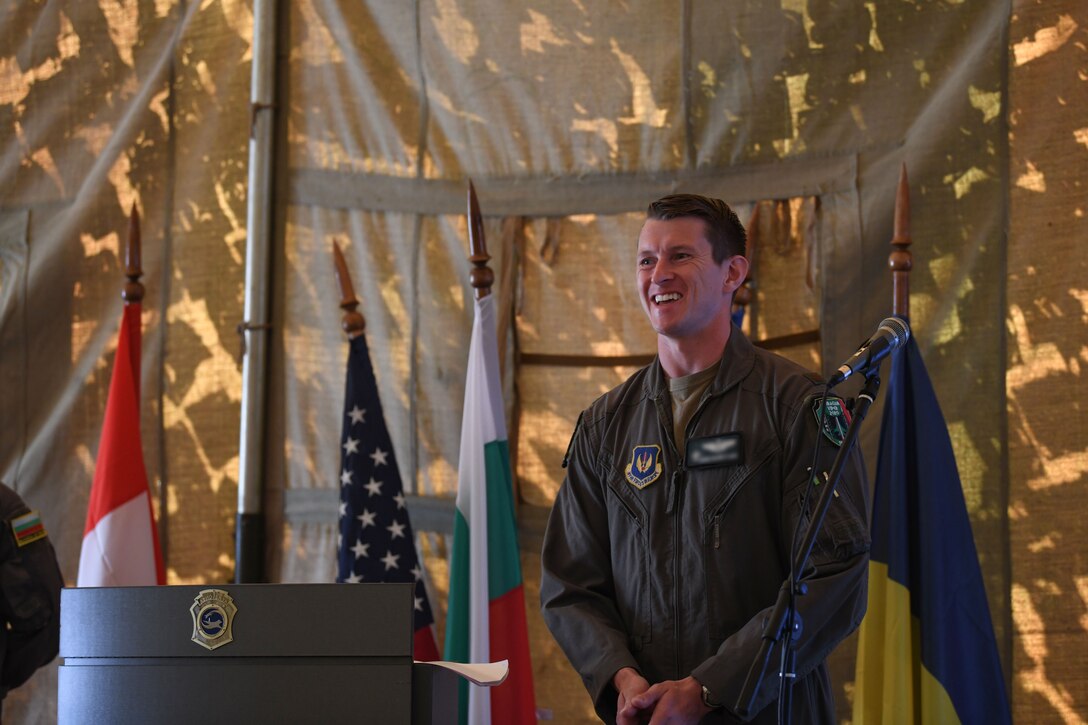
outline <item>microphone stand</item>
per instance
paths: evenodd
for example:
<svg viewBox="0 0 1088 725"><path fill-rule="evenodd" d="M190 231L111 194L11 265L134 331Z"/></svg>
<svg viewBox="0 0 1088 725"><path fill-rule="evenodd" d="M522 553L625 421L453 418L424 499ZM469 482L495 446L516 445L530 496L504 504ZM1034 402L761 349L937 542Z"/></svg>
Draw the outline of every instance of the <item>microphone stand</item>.
<svg viewBox="0 0 1088 725"><path fill-rule="evenodd" d="M807 593L807 583L794 580L794 574L799 577L803 573L816 538L821 528L835 489L846 463L847 455L854 444L863 421L876 397L880 384L878 365L865 372L865 382L858 396L852 421L836 457L828 479L819 497L789 577L782 584L774 607L765 622L761 645L752 663L735 707L740 716L746 718L752 714L752 708L766 672L773 648L784 636L788 628L790 635L783 643L780 700L780 723L783 712L788 721L791 702L791 689L796 676L794 669L795 654L792 650L792 642L800 638L802 627L801 619L795 608L794 597Z"/></svg>

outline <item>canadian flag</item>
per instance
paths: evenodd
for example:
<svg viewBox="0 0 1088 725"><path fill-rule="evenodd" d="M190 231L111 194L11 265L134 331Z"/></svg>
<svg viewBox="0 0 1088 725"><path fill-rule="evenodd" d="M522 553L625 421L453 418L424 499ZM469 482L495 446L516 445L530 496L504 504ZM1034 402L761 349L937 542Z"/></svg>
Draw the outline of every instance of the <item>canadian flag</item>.
<svg viewBox="0 0 1088 725"><path fill-rule="evenodd" d="M125 304L91 492L77 578L77 587L154 585L165 583L164 571L145 468L139 426L139 386L141 323L141 305L137 302Z"/></svg>

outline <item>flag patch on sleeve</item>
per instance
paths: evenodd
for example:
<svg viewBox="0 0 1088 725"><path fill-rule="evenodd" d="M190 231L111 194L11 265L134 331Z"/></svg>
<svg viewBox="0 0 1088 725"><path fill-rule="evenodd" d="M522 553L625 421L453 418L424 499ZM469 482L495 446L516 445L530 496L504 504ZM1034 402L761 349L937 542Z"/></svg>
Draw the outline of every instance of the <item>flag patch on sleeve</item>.
<svg viewBox="0 0 1088 725"><path fill-rule="evenodd" d="M46 538L47 533L37 511L32 511L28 513L15 518L10 522L17 545L21 547L40 539Z"/></svg>

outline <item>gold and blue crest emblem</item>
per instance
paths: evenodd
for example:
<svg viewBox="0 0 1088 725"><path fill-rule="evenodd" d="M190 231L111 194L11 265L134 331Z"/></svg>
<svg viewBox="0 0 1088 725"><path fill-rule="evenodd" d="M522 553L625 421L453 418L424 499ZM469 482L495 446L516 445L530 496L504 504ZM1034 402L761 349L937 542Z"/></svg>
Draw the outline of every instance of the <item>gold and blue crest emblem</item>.
<svg viewBox="0 0 1088 725"><path fill-rule="evenodd" d="M660 476L662 471L661 456L661 448L657 445L638 445L633 448L631 461L625 469L626 478L629 483L640 490L651 484Z"/></svg>
<svg viewBox="0 0 1088 725"><path fill-rule="evenodd" d="M204 589L199 592L190 608L193 625L192 641L211 651L233 641L232 622L237 610L232 598L228 592L218 589Z"/></svg>

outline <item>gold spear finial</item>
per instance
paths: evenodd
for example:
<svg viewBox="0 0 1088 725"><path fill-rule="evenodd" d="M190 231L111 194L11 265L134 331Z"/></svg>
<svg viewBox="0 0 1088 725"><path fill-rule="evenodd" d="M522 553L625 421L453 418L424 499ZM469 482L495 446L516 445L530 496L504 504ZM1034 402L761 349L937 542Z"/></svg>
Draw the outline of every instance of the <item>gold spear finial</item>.
<svg viewBox="0 0 1088 725"><path fill-rule="evenodd" d="M468 196L468 227L470 254L469 260L474 266L470 274L470 282L475 291L476 300L482 299L491 293L491 288L494 282L494 274L488 265L490 257L487 251L482 216L473 182L469 179Z"/></svg>
<svg viewBox="0 0 1088 725"><path fill-rule="evenodd" d="M130 215L129 233L125 251L125 275L127 279L122 290L122 297L126 304L142 302L146 288L138 281L142 275L142 268L140 222L139 213L135 202L133 202Z"/></svg>
<svg viewBox="0 0 1088 725"><path fill-rule="evenodd" d="M891 242L893 250L889 256L888 264L892 271L893 283L893 314L903 318L909 318L910 306L909 296L910 292L909 278L912 267L912 254L909 248L912 243L910 232L910 203L907 170L905 161L902 166L895 202L893 235Z"/></svg>
<svg viewBox="0 0 1088 725"><path fill-rule="evenodd" d="M345 311L342 317L342 328L347 334L350 340L365 332L365 318L357 309L359 302L355 294L351 278L345 260L338 243L333 241L333 257L336 277L341 296L340 308Z"/></svg>

